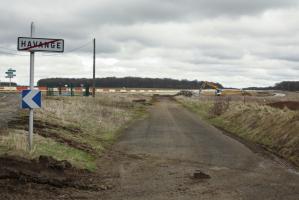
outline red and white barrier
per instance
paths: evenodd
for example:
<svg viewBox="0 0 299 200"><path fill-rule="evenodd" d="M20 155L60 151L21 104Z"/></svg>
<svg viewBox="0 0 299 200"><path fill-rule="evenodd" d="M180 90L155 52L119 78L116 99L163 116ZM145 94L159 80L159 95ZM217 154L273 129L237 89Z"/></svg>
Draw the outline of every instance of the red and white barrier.
<svg viewBox="0 0 299 200"><path fill-rule="evenodd" d="M96 88L96 92L99 93L135 93L160 94L174 94L180 91L181 90L175 89L148 89L144 88L140 89L136 88L132 89L116 88ZM19 86L15 87L0 87L0 92L19 92L23 90L30 89L30 87L28 86ZM85 88L80 87L76 87L72 89L75 92L85 92ZM49 89L46 87L35 87L35 89L38 89L43 92L45 92ZM70 92L71 90L70 88L62 87L60 88L62 92ZM59 88L51 88L52 91L57 92L59 91ZM90 88L90 92L92 92L92 88Z"/></svg>

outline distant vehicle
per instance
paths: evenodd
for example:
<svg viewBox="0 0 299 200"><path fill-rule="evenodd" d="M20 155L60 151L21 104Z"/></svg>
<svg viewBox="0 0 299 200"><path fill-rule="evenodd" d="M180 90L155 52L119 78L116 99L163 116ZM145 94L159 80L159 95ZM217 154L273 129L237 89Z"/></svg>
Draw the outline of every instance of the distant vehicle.
<svg viewBox="0 0 299 200"><path fill-rule="evenodd" d="M222 94L222 90L220 89L216 89L215 92L215 96L221 96Z"/></svg>

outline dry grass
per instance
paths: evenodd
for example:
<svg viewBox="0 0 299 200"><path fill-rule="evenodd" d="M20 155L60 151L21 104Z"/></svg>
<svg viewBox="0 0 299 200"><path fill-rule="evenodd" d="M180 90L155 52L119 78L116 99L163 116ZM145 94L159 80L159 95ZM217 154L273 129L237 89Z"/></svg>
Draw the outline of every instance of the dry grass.
<svg viewBox="0 0 299 200"><path fill-rule="evenodd" d="M1 146L5 147L7 150L11 150L15 152L23 152L27 150L28 146L28 144L26 136L26 132L21 130L12 130L6 135L4 135L0 137L0 142Z"/></svg>
<svg viewBox="0 0 299 200"><path fill-rule="evenodd" d="M205 97L206 98L191 98L180 96L176 96L175 99L183 105L194 112L198 113L200 117L207 119L209 115L209 111L213 105L213 101L209 98Z"/></svg>
<svg viewBox="0 0 299 200"><path fill-rule="evenodd" d="M236 104L231 106L229 110L220 116L218 120L222 121L222 126L231 132L237 133L239 135L245 138L253 141L263 145L274 152L284 157L289 159L298 165L299 165L299 111L292 111L288 109L281 109L273 108L268 106L255 104Z"/></svg>
<svg viewBox="0 0 299 200"><path fill-rule="evenodd" d="M99 152L103 149L103 143L99 142L100 141L109 142L117 136L117 132L124 126L128 124L132 119L138 115L142 105L132 103L132 100L137 97L120 94L111 95L107 94L96 98L75 97L53 98L47 98L44 102L43 109L37 111L37 118L52 123L54 122L64 126L76 127L82 130L81 134L72 135L68 134L64 136L81 143L86 143Z"/></svg>
<svg viewBox="0 0 299 200"><path fill-rule="evenodd" d="M200 114L204 119L208 120L215 125L222 128L243 138L260 144L277 154L291 161L299 166L299 111L293 111L286 108L282 109L275 108L254 102L245 104L239 101L230 102L228 107L224 110L219 111L217 115L211 113L211 110L216 109L219 103L215 103L207 100L203 101L193 98L181 97L177 100L187 107L190 108Z"/></svg>
<svg viewBox="0 0 299 200"><path fill-rule="evenodd" d="M133 103L131 100L141 98L140 96L123 94L106 94L96 98L86 97L46 97L43 101L42 109L35 110L35 119L40 124L46 124L46 127L35 129L34 140L34 149L29 152L27 148L27 133L22 126L8 129L8 133L0 137L0 153L5 153L32 158L42 155L52 156L59 160L65 159L77 166L91 169L95 169L95 159L103 150L106 146L111 144L116 139L121 129L125 127L134 119L141 116L144 112L144 105ZM150 100L150 97L142 96L143 99ZM20 112L20 117L25 113Z"/></svg>

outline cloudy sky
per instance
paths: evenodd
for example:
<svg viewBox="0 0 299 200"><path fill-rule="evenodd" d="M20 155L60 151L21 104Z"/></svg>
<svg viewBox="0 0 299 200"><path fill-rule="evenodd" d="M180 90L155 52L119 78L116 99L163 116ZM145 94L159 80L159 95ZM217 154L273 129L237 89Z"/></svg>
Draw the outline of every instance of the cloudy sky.
<svg viewBox="0 0 299 200"><path fill-rule="evenodd" d="M41 53L36 53L35 61L35 80L50 77L92 77L92 37L97 39L97 77L115 76L164 77L193 80L205 80L219 82L226 86L238 87L255 86L267 86L283 80L298 80L299 70L299 0L147 0L42 0L10 0L0 2L0 80L4 81L5 71L11 67L17 70L17 76L14 80L19 84L27 84L29 80L29 53L16 51L17 37L30 35L30 22L34 21L36 27L35 36L40 37L61 38L65 39L65 53L61 54Z"/></svg>

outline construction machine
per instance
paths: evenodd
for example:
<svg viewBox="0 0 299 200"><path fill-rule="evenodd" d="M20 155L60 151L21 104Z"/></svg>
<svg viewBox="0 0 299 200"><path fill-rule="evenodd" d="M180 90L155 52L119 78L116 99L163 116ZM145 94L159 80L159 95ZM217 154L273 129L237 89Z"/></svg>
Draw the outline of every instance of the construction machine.
<svg viewBox="0 0 299 200"><path fill-rule="evenodd" d="M207 85L213 88L214 90L215 88L215 96L221 96L222 92L222 88L221 90L216 84L210 82L204 81L199 90L199 96L204 88L205 90L205 88Z"/></svg>

